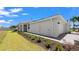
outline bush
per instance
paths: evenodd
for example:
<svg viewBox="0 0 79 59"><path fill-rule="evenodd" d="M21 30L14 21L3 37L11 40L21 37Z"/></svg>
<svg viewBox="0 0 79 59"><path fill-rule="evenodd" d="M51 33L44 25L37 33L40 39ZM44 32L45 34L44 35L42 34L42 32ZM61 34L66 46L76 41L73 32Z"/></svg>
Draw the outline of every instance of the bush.
<svg viewBox="0 0 79 59"><path fill-rule="evenodd" d="M47 39L46 40L45 38L44 43L47 49L51 48L51 46L53 42L51 40Z"/></svg>
<svg viewBox="0 0 79 59"><path fill-rule="evenodd" d="M52 40L44 38L34 35L30 34L25 32L26 33L22 32L19 32L20 34L29 39L38 43L42 43L47 49L52 48L53 43L54 45L54 51L62 51L63 49L62 45L60 43L52 41Z"/></svg>
<svg viewBox="0 0 79 59"><path fill-rule="evenodd" d="M41 37L40 37L38 38L37 39L37 43L41 43Z"/></svg>
<svg viewBox="0 0 79 59"><path fill-rule="evenodd" d="M35 38L37 37L33 35L32 34L30 39L33 40L37 39Z"/></svg>
<svg viewBox="0 0 79 59"><path fill-rule="evenodd" d="M31 37L32 36L28 35L28 39L31 39Z"/></svg>
<svg viewBox="0 0 79 59"><path fill-rule="evenodd" d="M49 48L47 49L51 48L50 44L46 44L46 46L45 44L46 48Z"/></svg>
<svg viewBox="0 0 79 59"><path fill-rule="evenodd" d="M55 47L54 51L63 51L64 50L61 44L57 42L56 41L55 45L54 49Z"/></svg>
<svg viewBox="0 0 79 59"><path fill-rule="evenodd" d="M18 30L16 29L14 30L12 31L15 32Z"/></svg>

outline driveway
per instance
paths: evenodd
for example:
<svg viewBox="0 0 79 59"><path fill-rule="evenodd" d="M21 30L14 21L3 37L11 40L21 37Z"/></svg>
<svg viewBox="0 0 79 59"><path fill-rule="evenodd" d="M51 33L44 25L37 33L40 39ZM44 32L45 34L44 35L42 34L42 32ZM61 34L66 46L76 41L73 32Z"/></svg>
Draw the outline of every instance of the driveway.
<svg viewBox="0 0 79 59"><path fill-rule="evenodd" d="M70 44L74 45L75 41L74 43L74 40L79 41L79 32L73 32L70 34L68 34L64 36L61 40L61 43L66 44Z"/></svg>

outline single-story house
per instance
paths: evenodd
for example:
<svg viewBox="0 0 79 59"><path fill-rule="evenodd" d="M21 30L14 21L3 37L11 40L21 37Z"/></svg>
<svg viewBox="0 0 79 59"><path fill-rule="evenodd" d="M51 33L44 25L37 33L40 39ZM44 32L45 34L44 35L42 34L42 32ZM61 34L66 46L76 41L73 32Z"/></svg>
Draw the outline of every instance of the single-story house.
<svg viewBox="0 0 79 59"><path fill-rule="evenodd" d="M18 31L25 32L23 31L27 32L28 31L29 23L25 22L26 23L21 23L17 25L18 27L17 26Z"/></svg>
<svg viewBox="0 0 79 59"><path fill-rule="evenodd" d="M58 37L60 34L65 33L69 31L69 25L67 21L60 15L54 15L56 16L52 16L45 18L35 21L24 23L18 25L18 30L21 31L25 31L38 34L43 35L54 37Z"/></svg>

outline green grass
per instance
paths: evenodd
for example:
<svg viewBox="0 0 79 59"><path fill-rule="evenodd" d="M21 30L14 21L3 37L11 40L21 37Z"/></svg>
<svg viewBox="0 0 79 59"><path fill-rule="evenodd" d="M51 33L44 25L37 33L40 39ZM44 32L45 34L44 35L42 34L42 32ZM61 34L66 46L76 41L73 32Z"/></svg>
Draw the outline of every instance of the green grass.
<svg viewBox="0 0 79 59"><path fill-rule="evenodd" d="M0 31L0 44L1 44L7 33L5 32L7 31Z"/></svg>
<svg viewBox="0 0 79 59"><path fill-rule="evenodd" d="M33 43L32 43L18 34L16 32L6 31L7 34L0 45L0 50L3 51L39 51L42 50L40 51L46 50L41 47ZM1 36L1 35L0 34L0 36Z"/></svg>

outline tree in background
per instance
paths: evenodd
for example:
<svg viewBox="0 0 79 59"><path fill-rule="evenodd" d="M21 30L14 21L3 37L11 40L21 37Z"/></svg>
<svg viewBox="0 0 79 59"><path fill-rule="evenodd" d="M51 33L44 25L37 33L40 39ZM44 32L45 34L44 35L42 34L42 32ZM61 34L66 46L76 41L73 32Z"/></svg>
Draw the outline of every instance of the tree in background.
<svg viewBox="0 0 79 59"><path fill-rule="evenodd" d="M79 26L79 15L77 20L78 22L78 28ZM79 32L79 27L78 30Z"/></svg>
<svg viewBox="0 0 79 59"><path fill-rule="evenodd" d="M17 31L17 26L13 25L14 26L10 26L9 28L14 31Z"/></svg>
<svg viewBox="0 0 79 59"><path fill-rule="evenodd" d="M77 16L75 16L73 17L69 20L73 22L73 31L75 31L75 21L76 23L79 19L79 17Z"/></svg>
<svg viewBox="0 0 79 59"><path fill-rule="evenodd" d="M10 29L13 29L17 27L13 25L14 26L10 26Z"/></svg>

